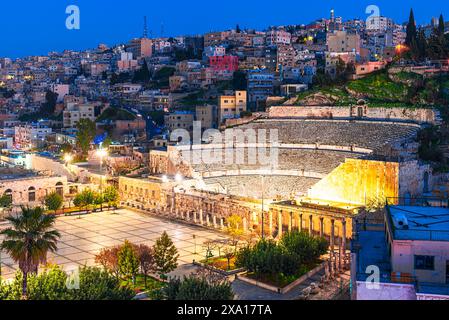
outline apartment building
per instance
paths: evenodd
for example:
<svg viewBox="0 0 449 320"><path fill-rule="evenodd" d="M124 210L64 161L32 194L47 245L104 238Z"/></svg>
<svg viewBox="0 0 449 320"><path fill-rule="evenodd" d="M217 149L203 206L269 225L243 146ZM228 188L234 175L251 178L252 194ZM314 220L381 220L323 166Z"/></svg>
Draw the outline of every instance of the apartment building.
<svg viewBox="0 0 449 320"><path fill-rule="evenodd" d="M219 123L222 123L226 119L230 119L239 117L241 113L247 110L247 91L236 91L231 95L224 95L219 97L218 116Z"/></svg>
<svg viewBox="0 0 449 320"><path fill-rule="evenodd" d="M268 46L275 45L287 45L291 44L291 34L282 29L280 30L271 30L266 33L266 43Z"/></svg>
<svg viewBox="0 0 449 320"><path fill-rule="evenodd" d="M378 229L373 225L359 228L352 246L353 255L351 272L353 287L352 298L359 300L449 300L449 224L447 220L449 213L447 199L399 199L398 204L386 206L383 223ZM368 278L374 273L378 282L374 283Z"/></svg>
<svg viewBox="0 0 449 320"><path fill-rule="evenodd" d="M360 38L359 34L355 33L349 33L345 31L335 31L331 33L328 33L327 37L327 41L328 51L337 53L342 52L353 52L360 53Z"/></svg>
<svg viewBox="0 0 449 320"><path fill-rule="evenodd" d="M153 52L152 53L153 44L152 40L147 38L135 38L137 39L132 39L129 43L128 47L128 51L133 53L134 58L144 58L151 57Z"/></svg>
<svg viewBox="0 0 449 320"><path fill-rule="evenodd" d="M169 114L164 117L164 122L168 130L171 131L178 129L184 129L190 132L193 130L193 123L195 114L193 112L185 111L176 111L174 112Z"/></svg>
<svg viewBox="0 0 449 320"><path fill-rule="evenodd" d="M88 119L94 122L96 118L95 115L95 106L92 104L84 104L68 103L66 108L63 112L63 126L66 128L74 128L81 119Z"/></svg>
<svg viewBox="0 0 449 320"><path fill-rule="evenodd" d="M52 128L51 128L38 122L34 123L19 125L14 128L15 132L14 140L15 146L19 148L25 150L36 148L43 146L48 135L52 134Z"/></svg>
<svg viewBox="0 0 449 320"><path fill-rule="evenodd" d="M274 89L274 82L275 78L273 73L262 70L253 70L248 73L248 101L251 103L256 103L260 101L266 100L267 97L273 95Z"/></svg>
<svg viewBox="0 0 449 320"><path fill-rule="evenodd" d="M204 105L202 106L196 106L195 115L195 117L196 121L200 121L202 129L205 130L211 128L216 128L217 126L216 120L217 118L217 107L213 105Z"/></svg>

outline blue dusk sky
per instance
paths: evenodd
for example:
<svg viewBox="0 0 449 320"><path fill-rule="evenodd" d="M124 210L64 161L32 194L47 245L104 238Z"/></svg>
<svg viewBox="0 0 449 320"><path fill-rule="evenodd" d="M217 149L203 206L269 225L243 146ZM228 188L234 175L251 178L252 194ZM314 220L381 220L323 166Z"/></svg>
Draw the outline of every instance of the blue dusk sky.
<svg viewBox="0 0 449 320"><path fill-rule="evenodd" d="M223 0L219 1L193 0L124 0L29 0L23 1L3 0L0 7L0 57L5 56L14 58L30 55L41 55L53 51L61 51L65 49L73 49L78 50L96 47L100 43L111 45L125 42L131 38L141 36L143 28L143 15L147 16L149 29L153 36L160 36L162 23L165 36L171 36L204 33L213 30L224 30L234 28L238 23L241 28L263 29L271 25L306 24L318 18L328 17L331 9L335 9L336 16L341 16L345 19L354 18L366 19L365 7L374 4L380 8L380 14L390 17L400 23L407 21L410 8L413 7L418 24L425 24L442 12L445 16L445 20L449 20L449 0L369 0L319 0L311 1L289 0L276 1L270 0ZM80 30L69 30L64 26L67 16L65 12L68 5L76 5L81 9Z"/></svg>

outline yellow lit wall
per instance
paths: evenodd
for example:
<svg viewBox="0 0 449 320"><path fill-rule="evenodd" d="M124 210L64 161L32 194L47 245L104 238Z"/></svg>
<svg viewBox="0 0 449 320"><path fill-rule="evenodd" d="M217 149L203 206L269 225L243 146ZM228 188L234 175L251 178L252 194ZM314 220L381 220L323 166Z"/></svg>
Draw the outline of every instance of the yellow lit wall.
<svg viewBox="0 0 449 320"><path fill-rule="evenodd" d="M399 163L354 159L346 159L346 161L334 170L326 177L319 182L310 189L308 194L309 198L370 206L385 202L386 197L398 197L399 191Z"/></svg>

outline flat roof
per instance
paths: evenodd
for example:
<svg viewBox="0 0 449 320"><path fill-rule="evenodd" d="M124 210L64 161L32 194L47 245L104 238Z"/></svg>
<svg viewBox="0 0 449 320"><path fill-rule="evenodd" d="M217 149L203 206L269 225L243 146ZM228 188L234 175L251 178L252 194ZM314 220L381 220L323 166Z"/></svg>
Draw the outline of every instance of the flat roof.
<svg viewBox="0 0 449 320"><path fill-rule="evenodd" d="M393 235L394 240L407 240L442 241L449 241L449 208L442 207L418 206L390 206L388 207L391 218Z"/></svg>

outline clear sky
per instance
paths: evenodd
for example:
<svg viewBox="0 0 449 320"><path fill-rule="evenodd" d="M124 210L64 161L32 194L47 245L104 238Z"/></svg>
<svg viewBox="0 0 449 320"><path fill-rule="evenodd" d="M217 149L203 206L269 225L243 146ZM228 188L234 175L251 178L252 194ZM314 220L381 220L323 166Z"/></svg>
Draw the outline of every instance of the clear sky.
<svg viewBox="0 0 449 320"><path fill-rule="evenodd" d="M380 8L380 14L391 17L397 22L407 21L410 8L414 8L416 20L420 24L428 23L432 17L437 16L442 12L445 16L445 20L449 20L449 0L279 0L133 0L2 0L0 6L0 56L17 57L44 54L50 51L60 51L66 49L83 49L96 47L100 43L113 44L125 42L131 38L142 35L144 14L148 19L148 26L154 36L160 36L162 23L165 36L202 33L214 30L222 30L234 28L237 23L242 28L263 29L271 25L280 25L308 23L317 18L329 16L330 9L334 8L337 16L341 16L345 19L354 18L366 18L365 10L368 5L375 4ZM81 30L69 30L65 28L66 7L72 4L77 5L81 12Z"/></svg>

